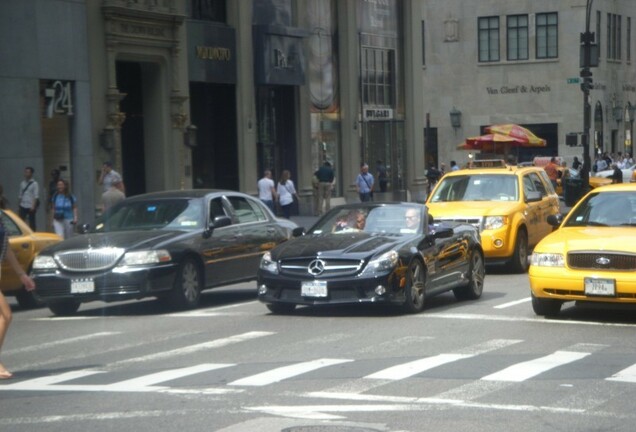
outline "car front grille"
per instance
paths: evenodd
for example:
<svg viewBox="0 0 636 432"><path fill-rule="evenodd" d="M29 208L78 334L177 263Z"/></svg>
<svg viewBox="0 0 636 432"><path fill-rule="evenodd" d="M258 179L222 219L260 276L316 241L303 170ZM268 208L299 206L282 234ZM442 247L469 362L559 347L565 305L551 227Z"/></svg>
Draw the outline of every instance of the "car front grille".
<svg viewBox="0 0 636 432"><path fill-rule="evenodd" d="M568 267L575 269L590 269L613 270L624 270L633 271L636 267L636 255L622 253L590 251L592 252L578 252L568 253L567 258Z"/></svg>
<svg viewBox="0 0 636 432"><path fill-rule="evenodd" d="M96 249L79 250L75 250L60 252L55 254L55 258L58 263L64 270L71 271L94 271L103 270L112 267L123 255L126 250L119 248L94 248Z"/></svg>
<svg viewBox="0 0 636 432"><path fill-rule="evenodd" d="M434 222L441 222L445 221L450 222L455 222L467 224L474 226L480 233L482 230L482 217L470 217L472 218L464 217L458 217L442 218L434 217Z"/></svg>
<svg viewBox="0 0 636 432"><path fill-rule="evenodd" d="M303 277L310 279L317 277L323 278L347 276L353 275L360 271L364 263L364 260L336 259L327 259L311 257L312 258L305 258L289 259L281 261L280 266L280 270L282 275ZM319 260L324 269L321 273L316 274L309 271L311 264L317 260Z"/></svg>

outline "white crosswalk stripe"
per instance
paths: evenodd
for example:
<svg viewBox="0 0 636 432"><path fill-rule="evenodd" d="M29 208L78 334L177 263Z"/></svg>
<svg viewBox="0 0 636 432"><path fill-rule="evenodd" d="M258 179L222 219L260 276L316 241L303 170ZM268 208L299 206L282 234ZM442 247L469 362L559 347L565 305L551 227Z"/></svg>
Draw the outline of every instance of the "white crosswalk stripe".
<svg viewBox="0 0 636 432"><path fill-rule="evenodd" d="M625 382L636 383L636 364L622 370L606 379L609 381L614 381Z"/></svg>
<svg viewBox="0 0 636 432"><path fill-rule="evenodd" d="M235 386L262 386L274 383L325 367L348 362L352 362L354 360L342 359L321 359L313 361L305 362L279 368L255 375L234 381L228 384Z"/></svg>
<svg viewBox="0 0 636 432"><path fill-rule="evenodd" d="M590 353L581 352L557 351L555 353L539 358L513 365L500 371L484 377L481 379L487 381L506 381L521 382L552 369L581 359L590 355Z"/></svg>

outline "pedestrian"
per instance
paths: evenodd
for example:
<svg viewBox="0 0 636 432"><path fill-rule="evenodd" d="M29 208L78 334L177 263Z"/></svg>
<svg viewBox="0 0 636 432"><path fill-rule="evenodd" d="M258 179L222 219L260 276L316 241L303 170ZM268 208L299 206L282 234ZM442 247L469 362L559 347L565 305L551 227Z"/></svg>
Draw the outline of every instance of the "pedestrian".
<svg viewBox="0 0 636 432"><path fill-rule="evenodd" d="M108 161L103 163L101 173L98 182L103 188L103 192L105 192L112 186L114 186L125 194L125 189L122 177L118 172L113 169L112 162Z"/></svg>
<svg viewBox="0 0 636 432"><path fill-rule="evenodd" d="M451 171L456 171L460 169L455 160L451 160L450 163L450 167Z"/></svg>
<svg viewBox="0 0 636 432"><path fill-rule="evenodd" d="M426 176L428 183L428 191L429 195L435 185L439 180L441 176L441 172L436 168L434 164L429 164L429 168L426 172Z"/></svg>
<svg viewBox="0 0 636 432"><path fill-rule="evenodd" d="M257 186L260 200L267 205L274 214L276 213L274 203L277 197L275 185L272 179L272 175L271 170L268 169L264 171L264 176L257 182Z"/></svg>
<svg viewBox="0 0 636 432"><path fill-rule="evenodd" d="M360 172L356 178L356 186L359 197L361 202L373 201L373 197L374 179L373 175L368 172L369 170L368 164L362 163L360 167Z"/></svg>
<svg viewBox="0 0 636 432"><path fill-rule="evenodd" d="M124 193L115 186L113 184L108 190L103 193L101 197L102 203L103 209L102 207L103 212L107 211L107 210L126 198Z"/></svg>
<svg viewBox="0 0 636 432"><path fill-rule="evenodd" d="M9 233L6 231L2 222L2 210L0 210L0 262L6 259L12 269L19 277L20 281L27 291L32 291L35 287L34 281L30 278L21 266L9 245ZM12 318L12 313L9 304L0 290L0 352ZM6 380L13 376L1 362L0 365L0 380Z"/></svg>
<svg viewBox="0 0 636 432"><path fill-rule="evenodd" d="M297 203L299 199L293 182L290 178L291 174L289 170L283 170L277 188L278 200L284 217L288 219L290 218L293 205L295 199Z"/></svg>
<svg viewBox="0 0 636 432"><path fill-rule="evenodd" d="M380 192L387 192L388 180L387 169L382 160L377 159L376 164L376 169L379 186L380 188Z"/></svg>
<svg viewBox="0 0 636 432"><path fill-rule="evenodd" d="M60 178L60 170L56 169L53 169L50 174L50 180L48 185L46 201L48 203L50 203L53 196L56 193L57 189L57 183ZM48 206L47 208L47 212L49 210Z"/></svg>
<svg viewBox="0 0 636 432"><path fill-rule="evenodd" d="M9 207L9 203L8 201L4 195L4 190L2 185L0 183L0 209L5 209Z"/></svg>
<svg viewBox="0 0 636 432"><path fill-rule="evenodd" d="M322 165L314 174L315 180L317 184L315 191L317 195L315 215L319 216L323 214L323 203L324 205L324 212L328 212L330 209L330 200L335 183L335 174L330 162L325 160Z"/></svg>
<svg viewBox="0 0 636 432"><path fill-rule="evenodd" d="M613 172L610 178L612 179L612 183L623 183L623 175L622 171L615 162L611 166Z"/></svg>
<svg viewBox="0 0 636 432"><path fill-rule="evenodd" d="M556 190L558 182L557 183L558 177L558 168L559 168L556 162L556 157L551 157L550 161L549 162L544 168L551 182L554 189Z"/></svg>
<svg viewBox="0 0 636 432"><path fill-rule="evenodd" d="M77 206L75 196L70 193L68 182L63 179L59 179L57 183L57 189L51 200L51 205L53 217L53 227L56 234L65 239L70 238L78 219L77 214Z"/></svg>
<svg viewBox="0 0 636 432"><path fill-rule="evenodd" d="M33 177L34 171L33 167L25 167L24 172L24 179L20 184L20 189L18 197L19 209L18 208L19 215L23 220L27 222L32 230L36 232L36 214L39 204L39 186Z"/></svg>

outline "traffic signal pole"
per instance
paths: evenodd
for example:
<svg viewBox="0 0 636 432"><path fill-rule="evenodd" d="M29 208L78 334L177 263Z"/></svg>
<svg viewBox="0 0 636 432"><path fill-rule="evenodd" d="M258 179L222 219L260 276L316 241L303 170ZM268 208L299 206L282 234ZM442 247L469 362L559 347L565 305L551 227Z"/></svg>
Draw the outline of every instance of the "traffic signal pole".
<svg viewBox="0 0 636 432"><path fill-rule="evenodd" d="M589 177L591 169L590 144L591 111L590 96L590 92L592 85L591 58L591 50L595 35L590 30L590 21L591 9L593 0L587 0L586 13L585 32L581 34L581 41L583 53L583 62L580 74L582 79L581 84L581 88L583 92L583 131L582 135L583 157L583 168L581 171L581 179L585 190L589 189Z"/></svg>

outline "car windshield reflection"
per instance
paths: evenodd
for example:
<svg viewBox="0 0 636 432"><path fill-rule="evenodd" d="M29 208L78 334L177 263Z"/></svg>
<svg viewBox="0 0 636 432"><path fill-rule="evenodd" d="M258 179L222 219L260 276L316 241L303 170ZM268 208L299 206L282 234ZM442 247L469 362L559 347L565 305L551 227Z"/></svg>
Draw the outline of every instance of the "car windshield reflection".
<svg viewBox="0 0 636 432"><path fill-rule="evenodd" d="M604 192L589 195L583 202L572 211L564 225L568 227L591 226L606 226L610 227L621 226L636 226L636 192L628 191L616 191L612 192Z"/></svg>
<svg viewBox="0 0 636 432"><path fill-rule="evenodd" d="M425 217L425 206L386 206L353 208L347 207L333 210L317 223L309 234L343 234L355 232L363 232L373 234L389 234L398 235L421 234Z"/></svg>
<svg viewBox="0 0 636 432"><path fill-rule="evenodd" d="M204 227L203 219L202 202L198 199L165 199L167 200L144 201L133 201L114 207L97 221L95 232L109 232L139 230L193 230Z"/></svg>
<svg viewBox="0 0 636 432"><path fill-rule="evenodd" d="M431 202L477 201L518 201L518 196L517 177L504 175L466 175L464 176L455 176L443 178L440 184L434 193Z"/></svg>

